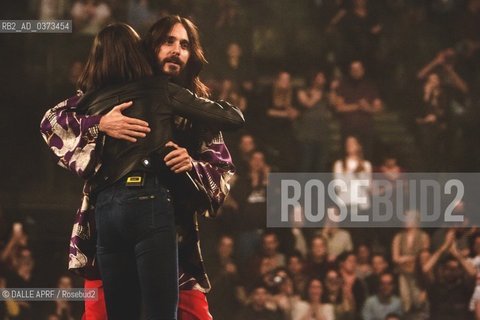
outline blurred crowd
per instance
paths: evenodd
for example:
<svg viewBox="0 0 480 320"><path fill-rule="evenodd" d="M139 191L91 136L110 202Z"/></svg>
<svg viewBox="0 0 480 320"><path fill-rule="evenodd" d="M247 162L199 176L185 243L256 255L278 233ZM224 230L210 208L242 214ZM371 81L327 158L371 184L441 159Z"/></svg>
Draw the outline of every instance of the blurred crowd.
<svg viewBox="0 0 480 320"><path fill-rule="evenodd" d="M221 215L216 221L203 221L201 230L205 259L213 288L208 298L215 320L317 320L480 319L480 286L476 286L480 262L480 234L476 228L421 230L412 218L403 228L367 230L361 229L343 229L333 225L318 229L266 229L266 187L269 172L319 172L369 174L379 172L394 181L405 171L476 171L480 169L480 145L476 142L480 132L480 0L304 0L300 1L206 0L173 0L160 2L148 0L31 0L31 15L39 19L73 19L75 46L82 42L87 50L94 34L111 21L126 21L141 33L162 15L171 13L189 16L199 25L209 64L202 73L214 99L229 100L244 112L247 123L243 131L224 134L237 171ZM35 255L29 248L28 236L16 222L0 248L0 287L29 287L35 284ZM378 118L389 113L398 114L398 125L406 127L417 143L407 153L399 151L401 146L385 143L381 133L375 126ZM63 79L53 93L57 102L75 92L75 81L83 67L83 60L76 54L61 72ZM0 301L0 319L40 319L35 307L23 302ZM41 308L42 319L79 319L81 304L58 301ZM76 280L66 275L57 276L59 286L71 286ZM408 157L418 157L421 161L411 166Z"/></svg>
<svg viewBox="0 0 480 320"><path fill-rule="evenodd" d="M43 288L41 287L68 289L82 287L82 281L77 281L76 286L73 285L74 281L72 275L68 274L66 270L61 274L54 275L56 282L46 284L38 278L44 277L43 273L35 272L36 264L36 259L31 247L28 234L25 231L21 223L15 222L12 226L7 243L2 243L2 248L0 254L0 288ZM0 302L0 319L5 320L18 319L73 320L80 319L83 312L83 303L63 300L50 301L46 302L42 301L35 302L25 301L21 301L14 299L5 299ZM48 264L48 257L44 257L41 263Z"/></svg>
<svg viewBox="0 0 480 320"><path fill-rule="evenodd" d="M209 64L203 72L203 79L208 82L214 98L230 100L239 106L247 116L247 133L253 136L275 170L286 171L329 171L348 135L355 135L362 144L365 158L380 164L387 153L409 166L408 170L437 171L473 171L479 168L480 149L474 143L479 125L480 0L398 0L378 1L356 0L305 0L292 3L285 1L217 0L174 0L158 2L147 0L31 0L32 17L47 19L72 19L74 28L74 51L66 62L71 67L51 90L55 94L72 92L84 58L83 54L91 41L91 37L107 24L116 21L127 21L141 34L159 17L172 13L189 16L199 25ZM418 143L408 152L400 152L401 146L389 144L376 128L374 119L385 113L394 113L400 117L399 125L405 126ZM231 146L239 143L239 135L230 138ZM299 158L285 157L285 153L298 154ZM421 159L417 163L408 158Z"/></svg>

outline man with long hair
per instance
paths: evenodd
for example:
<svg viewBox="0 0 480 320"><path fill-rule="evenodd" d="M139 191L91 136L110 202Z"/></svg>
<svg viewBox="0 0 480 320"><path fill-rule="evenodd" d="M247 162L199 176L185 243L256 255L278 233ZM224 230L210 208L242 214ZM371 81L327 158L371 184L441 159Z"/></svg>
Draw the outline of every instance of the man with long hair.
<svg viewBox="0 0 480 320"><path fill-rule="evenodd" d="M176 201L175 208L179 237L179 262L180 266L179 281L180 292L179 319L211 319L204 294L210 290L210 284L204 269L201 254L199 250L197 228L197 214L205 213L206 216L213 216L222 203L228 191L228 181L234 170L230 155L224 143L220 132L211 132L184 119L177 118L175 122L177 127L176 142L167 144L175 148L164 159L167 166L176 173L189 172L208 201L207 205L202 206L194 202ZM168 75L172 81L192 91L201 97L208 97L208 88L199 80L199 73L206 62L200 43L197 29L193 23L187 19L176 16L166 16L153 25L144 39L145 51L156 72ZM75 111L76 102L69 99L47 112L42 122L42 129L53 121L58 123L62 122L68 126L77 125L78 129L72 138L78 142L60 158L60 163L76 172L74 151L95 149L100 140L99 131L111 137L131 141L148 134L147 125L122 115L122 110L129 107L132 103L125 103L115 107L108 113L101 117L78 116ZM99 298L103 296L101 280L96 270L94 240L91 231L92 223L91 219L94 208L88 204L88 193L77 214L77 220L72 233L69 268L83 275L86 279L85 287L96 287L100 289ZM104 303L101 298L98 302L86 302L86 319L106 319ZM90 148L84 148L87 143ZM187 147L182 149L179 145Z"/></svg>
<svg viewBox="0 0 480 320"><path fill-rule="evenodd" d="M209 97L209 91L206 85L200 80L199 75L203 67L207 62L203 52L197 27L190 20L176 15L171 16L167 16L157 21L149 30L143 39L147 57L150 61L152 65L157 65L157 72L163 73L171 76L172 81L186 88L191 90L198 95L204 97ZM181 48L180 52L168 50L174 45L177 39L180 43Z"/></svg>

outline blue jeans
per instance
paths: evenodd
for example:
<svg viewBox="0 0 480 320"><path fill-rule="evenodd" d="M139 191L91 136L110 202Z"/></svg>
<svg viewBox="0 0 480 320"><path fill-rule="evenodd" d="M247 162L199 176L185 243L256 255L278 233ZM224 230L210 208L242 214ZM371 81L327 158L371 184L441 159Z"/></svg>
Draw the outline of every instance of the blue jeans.
<svg viewBox="0 0 480 320"><path fill-rule="evenodd" d="M125 187L125 178L98 193L96 201L95 218L97 233L97 256L104 287L106 307L109 320L123 319L128 320L140 319L141 308L147 320L167 319L172 320L177 318L178 290L178 266L177 247L174 214L170 191L162 185L157 177L148 175L144 187Z"/></svg>

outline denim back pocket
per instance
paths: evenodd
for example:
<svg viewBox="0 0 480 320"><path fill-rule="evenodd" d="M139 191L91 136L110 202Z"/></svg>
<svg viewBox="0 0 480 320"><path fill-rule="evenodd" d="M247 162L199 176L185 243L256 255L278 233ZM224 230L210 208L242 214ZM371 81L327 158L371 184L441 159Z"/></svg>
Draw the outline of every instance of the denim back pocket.
<svg viewBox="0 0 480 320"><path fill-rule="evenodd" d="M122 207L122 211L125 210L127 215L131 214L130 220L132 223L140 228L147 228L147 229L173 226L174 224L172 200L169 191L163 187L159 186L154 186L146 188L143 188L123 190L117 196L115 200Z"/></svg>

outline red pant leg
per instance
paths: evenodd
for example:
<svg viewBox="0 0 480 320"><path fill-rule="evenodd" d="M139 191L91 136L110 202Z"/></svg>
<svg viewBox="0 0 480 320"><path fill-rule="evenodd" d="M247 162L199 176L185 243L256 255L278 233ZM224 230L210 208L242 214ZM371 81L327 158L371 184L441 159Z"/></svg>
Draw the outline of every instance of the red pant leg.
<svg viewBox="0 0 480 320"><path fill-rule="evenodd" d="M211 320L213 319L210 313L209 314L208 303L205 294L197 290L180 290L178 312L178 320Z"/></svg>
<svg viewBox="0 0 480 320"><path fill-rule="evenodd" d="M85 312L81 320L107 320L105 301L104 295L103 284L101 280L85 280L85 288L98 288L98 301L89 300L85 300Z"/></svg>
<svg viewBox="0 0 480 320"><path fill-rule="evenodd" d="M208 303L205 294L197 290L180 290L178 312L178 320L213 320L208 308ZM85 280L85 288L98 288L98 301L85 300L85 312L81 320L108 320L106 311L102 281L100 280Z"/></svg>

